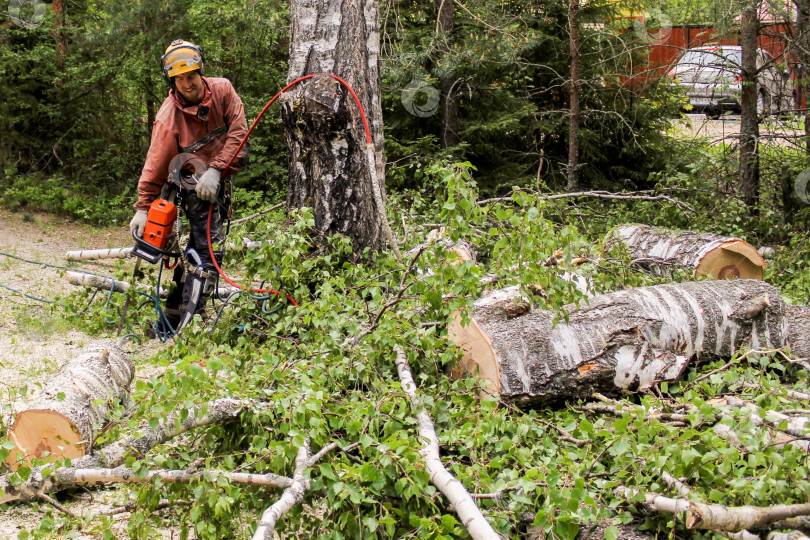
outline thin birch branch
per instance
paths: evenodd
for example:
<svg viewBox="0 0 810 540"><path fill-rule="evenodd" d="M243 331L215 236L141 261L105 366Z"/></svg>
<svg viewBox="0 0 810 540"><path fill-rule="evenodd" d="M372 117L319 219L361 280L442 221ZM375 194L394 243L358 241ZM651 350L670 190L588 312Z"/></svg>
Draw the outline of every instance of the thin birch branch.
<svg viewBox="0 0 810 540"><path fill-rule="evenodd" d="M100 511L89 516L90 519L94 519L101 516L111 516L135 511L138 508L137 501L127 501L124 505ZM177 500L161 499L153 509L157 510L179 506L188 506L192 504L192 502L184 500Z"/></svg>
<svg viewBox="0 0 810 540"><path fill-rule="evenodd" d="M271 473L266 474L244 473L235 473L227 471L213 470L194 472L183 470L173 470L163 469L151 470L145 473L139 473L128 467L117 467L108 469L98 469L60 468L53 472L58 484L63 488L86 483L125 483L130 484L149 483L158 477L163 483L172 484L190 484L202 481L213 476L223 477L233 484L284 489L292 485L292 479Z"/></svg>
<svg viewBox="0 0 810 540"><path fill-rule="evenodd" d="M250 215L231 221L231 226L254 218L264 214L269 213L273 211L283 207L286 203L279 203L273 206L262 210Z"/></svg>
<svg viewBox="0 0 810 540"><path fill-rule="evenodd" d="M674 499L652 492L644 493L644 503L648 508L664 513L675 514L686 511L686 525L688 529L705 529L719 531L737 532L747 529L760 529L769 524L790 518L802 516L810 516L810 503L789 505L776 505L769 507L741 506L737 507L730 507L717 504L707 504L690 501L682 498ZM619 486L614 491L617 496L628 499L636 495L640 492L623 486Z"/></svg>
<svg viewBox="0 0 810 540"><path fill-rule="evenodd" d="M419 436L427 441L419 452L424 459L432 484L438 488L447 498L470 535L475 540L500 540L499 536L483 516L463 484L444 468L439 453L439 443L432 420L421 404L416 393L416 386L405 354L401 347L396 347L396 364L403 391L407 394L410 400L412 409L417 419L419 427Z"/></svg>
<svg viewBox="0 0 810 540"><path fill-rule="evenodd" d="M307 439L299 449L295 461L295 467L292 482L282 494L278 501L265 510L262 515L257 528L253 536L253 540L272 540L274 536L274 530L278 520L296 505L302 501L305 494L310 488L309 480L304 476L304 472L314 460L310 460L309 440ZM318 452L319 457L326 452Z"/></svg>
<svg viewBox="0 0 810 540"><path fill-rule="evenodd" d="M154 429L145 425L135 434L110 444L88 455L72 460L72 467L57 468L50 474L43 475L44 472L52 470L54 465L39 466L32 469L28 479L15 487L6 476L0 476L0 504L16 500L32 500L39 494L57 491L66 487L59 484L59 474L63 473L66 478L70 478L71 472L77 469L94 469L115 468L123 463L128 455L143 456L154 447L188 431L201 427L236 419L246 407L260 405L255 401L224 398L208 402L205 406L171 413ZM187 413L184 419L182 413Z"/></svg>

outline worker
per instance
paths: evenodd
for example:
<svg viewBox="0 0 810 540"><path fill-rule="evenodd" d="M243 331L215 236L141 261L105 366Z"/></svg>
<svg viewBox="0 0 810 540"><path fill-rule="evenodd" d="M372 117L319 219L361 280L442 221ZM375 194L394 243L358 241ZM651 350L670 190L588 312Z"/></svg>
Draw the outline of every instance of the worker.
<svg viewBox="0 0 810 540"><path fill-rule="evenodd" d="M226 171L226 166L247 132L243 103L228 79L204 76L204 56L200 47L191 42L177 39L168 46L160 60L163 77L170 87L169 94L158 111L153 126L150 146L138 184L138 199L135 204L136 212L130 223L130 231L142 237L150 204L160 196L162 188L169 182L170 166L176 166L178 156L192 156L191 163L203 163L205 167L193 166L195 182L184 182L179 190L179 207L188 218L190 231L184 262L175 268L174 279L176 286L167 299L164 314L174 333L186 325L196 313L200 313L215 282L216 272L208 246L208 219L210 205L215 205L210 221L210 237L213 245L224 242L222 211L225 196L222 184L246 163L247 143ZM221 251L215 251L217 264L221 264Z"/></svg>

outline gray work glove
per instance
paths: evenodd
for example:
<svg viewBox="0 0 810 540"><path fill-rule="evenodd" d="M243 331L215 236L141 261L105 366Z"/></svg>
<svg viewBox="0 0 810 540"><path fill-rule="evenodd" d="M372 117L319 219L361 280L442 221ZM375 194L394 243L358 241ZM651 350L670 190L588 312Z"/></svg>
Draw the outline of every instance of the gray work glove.
<svg viewBox="0 0 810 540"><path fill-rule="evenodd" d="M208 168L198 181L196 188L196 195L202 200L213 203L216 199L219 187L221 172L214 168Z"/></svg>
<svg viewBox="0 0 810 540"><path fill-rule="evenodd" d="M135 215L132 219L129 225L130 232L135 231L138 237L142 237L147 221L147 211L143 210L138 210Z"/></svg>

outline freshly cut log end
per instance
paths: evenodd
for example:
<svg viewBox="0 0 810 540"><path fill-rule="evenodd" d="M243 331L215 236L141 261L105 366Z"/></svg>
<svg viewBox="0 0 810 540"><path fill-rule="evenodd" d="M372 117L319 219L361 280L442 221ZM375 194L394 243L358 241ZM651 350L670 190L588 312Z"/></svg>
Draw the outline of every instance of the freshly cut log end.
<svg viewBox="0 0 810 540"><path fill-rule="evenodd" d="M752 279L763 280L765 261L752 245L740 240L733 240L706 253L695 269L695 276L712 276L718 279Z"/></svg>
<svg viewBox="0 0 810 540"><path fill-rule="evenodd" d="M459 366L451 369L450 374L453 378L460 378L464 372L472 374L482 383L482 396L499 396L499 386L500 374L497 360L490 340L474 320L467 325L462 325L460 312L455 312L452 316L452 321L447 329L452 340L462 348L462 359Z"/></svg>
<svg viewBox="0 0 810 540"><path fill-rule="evenodd" d="M49 460L58 457L63 457L71 459L79 457L85 454L86 443L82 438L76 427L65 415L49 410L26 410L19 414L8 437L16 444L16 451L12 453L12 467L20 457L29 462L32 458Z"/></svg>
<svg viewBox="0 0 810 540"><path fill-rule="evenodd" d="M619 241L626 246L638 266L649 268L656 273L666 275L670 273L674 266L693 272L694 277L705 276L712 276L718 279L763 279L766 261L752 245L738 238L721 236L713 233L701 233L690 231L679 231L640 225L624 225L610 233L607 245Z"/></svg>
<svg viewBox="0 0 810 540"><path fill-rule="evenodd" d="M13 468L21 461L27 462L34 458L52 461L61 458L77 458L88 452L97 431L108 417L110 407L114 402L126 400L135 371L134 363L114 342L98 342L86 348L77 356L64 365L46 385L37 399L25 407L17 416L8 437L16 446L6 460Z"/></svg>
<svg viewBox="0 0 810 540"><path fill-rule="evenodd" d="M492 318L512 319L510 312L514 305L529 306L528 301L520 295L520 286L516 285L502 289L487 291L484 296L475 303L475 318L471 318L466 325L462 323L462 315L458 311L453 314L448 329L449 338L461 348L462 356L460 365L450 370L450 376L460 377L465 373L473 374L480 382L482 386L481 397L492 396L499 397L501 384L500 362L493 347L492 339L477 321L484 323ZM526 314L531 309L527 307Z"/></svg>
<svg viewBox="0 0 810 540"><path fill-rule="evenodd" d="M743 346L752 349L791 347L795 355L807 355L810 314L806 309L787 306L773 286L758 280L725 280L669 284L625 290L595 296L582 306L566 306L568 321L554 325L555 312L543 310L516 310L512 307L525 301L516 287L492 291L474 303L469 324L463 324L458 313L449 328L450 339L462 348L463 359L459 371L476 374L485 392L527 406L591 395L594 391L617 394L648 389L659 382L677 380L690 363L704 356L730 357Z"/></svg>

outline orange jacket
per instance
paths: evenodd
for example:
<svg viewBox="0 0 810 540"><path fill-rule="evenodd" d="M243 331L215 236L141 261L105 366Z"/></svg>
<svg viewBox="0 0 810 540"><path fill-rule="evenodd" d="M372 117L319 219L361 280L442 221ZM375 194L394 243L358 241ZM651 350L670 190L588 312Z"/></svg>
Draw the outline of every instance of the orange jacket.
<svg viewBox="0 0 810 540"><path fill-rule="evenodd" d="M150 146L138 185L139 198L134 207L139 210L148 210L149 206L159 195L167 180L171 160L180 153L190 153L202 159L209 166L222 171L225 167L247 131L243 104L230 82L224 78L203 78L205 88L203 100L197 105L189 105L176 90L172 89L158 112L153 127ZM248 148L246 143L229 169L229 173L237 172L247 156Z"/></svg>

